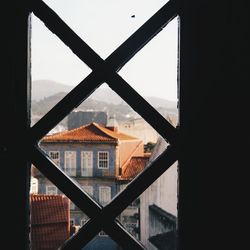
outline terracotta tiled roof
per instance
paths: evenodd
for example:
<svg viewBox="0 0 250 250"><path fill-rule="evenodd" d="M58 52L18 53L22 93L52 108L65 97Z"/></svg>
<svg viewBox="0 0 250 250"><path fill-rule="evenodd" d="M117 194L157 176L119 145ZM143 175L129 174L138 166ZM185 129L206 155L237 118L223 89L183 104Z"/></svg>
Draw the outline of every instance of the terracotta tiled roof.
<svg viewBox="0 0 250 250"><path fill-rule="evenodd" d="M70 237L70 226L69 222L70 218L70 210L69 199L62 195L50 195L34 194L30 194L31 216L31 235L32 249L42 250L43 249L58 249L62 244L66 240Z"/></svg>
<svg viewBox="0 0 250 250"><path fill-rule="evenodd" d="M50 135L45 136L42 142L65 142L74 141L81 142L86 141L111 142L115 142L119 140L136 140L137 138L127 135L123 133L111 131L111 130L104 127L96 123L92 123L87 125L74 129L61 132Z"/></svg>
<svg viewBox="0 0 250 250"><path fill-rule="evenodd" d="M149 158L149 155L145 155L147 156L142 156L132 157L127 165L123 167L121 176L118 177L118 179L123 180L130 180L134 178L136 176L142 171L143 171L148 162Z"/></svg>
<svg viewBox="0 0 250 250"><path fill-rule="evenodd" d="M31 202L32 220L31 222L33 225L38 224L59 223L68 221L68 208L69 202L68 198L62 195L52 195L36 194L32 194L30 197Z"/></svg>
<svg viewBox="0 0 250 250"><path fill-rule="evenodd" d="M52 224L45 227L46 226L36 226L31 228L31 240L32 250L52 250L59 249L59 248L70 236L71 235L67 232L69 231L65 229L65 227L60 224Z"/></svg>

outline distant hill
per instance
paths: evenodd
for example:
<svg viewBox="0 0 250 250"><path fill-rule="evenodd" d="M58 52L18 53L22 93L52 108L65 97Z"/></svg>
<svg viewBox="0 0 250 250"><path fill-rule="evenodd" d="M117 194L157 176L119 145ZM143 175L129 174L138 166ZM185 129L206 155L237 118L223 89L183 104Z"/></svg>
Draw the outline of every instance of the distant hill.
<svg viewBox="0 0 250 250"><path fill-rule="evenodd" d="M68 85L62 84L54 81L48 80L36 80L32 82L32 100L38 101L43 99L46 97L52 96L59 93L67 93L74 87ZM108 103L115 104L120 104L124 102L115 92L108 88L98 88L89 98L99 101L104 101ZM154 97L144 97L152 106L157 107L164 107L170 109L176 109L176 102L167 100L162 98Z"/></svg>
<svg viewBox="0 0 250 250"><path fill-rule="evenodd" d="M153 107L158 108L162 107L163 108L171 109L176 110L177 108L177 103L174 101L170 101L162 98L156 97L145 97L145 98Z"/></svg>
<svg viewBox="0 0 250 250"><path fill-rule="evenodd" d="M46 97L51 96L58 93L63 92L64 92L68 93L72 88L71 86L65 85L54 81L48 80L36 80L32 82L32 100L38 101L41 100Z"/></svg>
<svg viewBox="0 0 250 250"><path fill-rule="evenodd" d="M95 100L91 98L87 98L84 102L77 107L78 110L93 111L105 111L110 115L116 114L115 115L117 120L124 120L128 118L126 117L135 117L137 116L133 109L128 105L126 103L122 102L119 104L115 104L103 101L104 100ZM34 117L38 117L38 118L45 114L57 103L67 94L65 92L61 92L51 96L43 98L42 100L38 101L32 101L32 116Z"/></svg>
<svg viewBox="0 0 250 250"><path fill-rule="evenodd" d="M124 121L130 118L135 118L139 115L113 91L108 88L98 88L95 92L86 99L77 109L85 110L107 111L109 115L115 114L117 121ZM68 93L73 87L62 84L54 81L44 80L40 80L38 81L34 81L32 85L32 110L33 122L38 119L46 113ZM146 100L160 113L164 116L168 114L176 114L177 110L176 106L176 102L166 100L161 98L155 97L145 97ZM64 123L65 126L65 120Z"/></svg>
<svg viewBox="0 0 250 250"><path fill-rule="evenodd" d="M119 104L124 101L120 98L120 96L115 93L115 92L108 88L99 88L89 97L95 100L107 100L105 101L111 103L115 104ZM176 102L167 100L162 98L154 97L144 97L152 106L157 107L164 107L170 109L176 109Z"/></svg>

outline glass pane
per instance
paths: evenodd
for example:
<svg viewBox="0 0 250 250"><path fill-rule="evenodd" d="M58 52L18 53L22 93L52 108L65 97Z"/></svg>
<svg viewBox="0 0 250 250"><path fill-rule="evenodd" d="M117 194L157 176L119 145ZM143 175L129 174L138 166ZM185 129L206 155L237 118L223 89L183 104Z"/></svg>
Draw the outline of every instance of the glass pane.
<svg viewBox="0 0 250 250"><path fill-rule="evenodd" d="M164 116L167 114L172 113L177 114L177 85L178 41L178 19L175 18L156 36L144 47L123 67L119 73L133 88Z"/></svg>
<svg viewBox="0 0 250 250"><path fill-rule="evenodd" d="M149 163L166 148L166 144L161 137L150 125L113 91L109 88L107 84L103 84L80 105L66 117L39 142L39 146L47 153L51 160L96 201L105 206L139 174L147 167ZM87 3L83 1L53 1L45 0L68 24L82 38L99 54L105 58L137 29L167 1L91 1ZM178 125L177 95L177 78L178 22L175 18L151 41L123 67L119 74L160 113L174 126ZM42 85L36 84L37 80L50 80L45 90L50 92L38 100L33 99L32 108L32 120L33 124L85 77L92 71L72 53L58 39L42 26L40 21L34 18L33 31L33 55L32 59L34 63L32 74L33 86L33 97L42 93ZM138 198L125 209L118 218L128 231L150 249L160 249L159 240L156 236L169 237L175 232L177 196L177 166L173 166ZM84 249L120 249L104 232L100 232ZM70 216L69 223L76 225L78 229L89 219L70 201ZM47 185L44 190L51 195L55 195L56 189L51 185ZM45 184L45 180L39 177L38 182ZM172 245L169 250L176 250ZM71 53L70 63L68 60Z"/></svg>

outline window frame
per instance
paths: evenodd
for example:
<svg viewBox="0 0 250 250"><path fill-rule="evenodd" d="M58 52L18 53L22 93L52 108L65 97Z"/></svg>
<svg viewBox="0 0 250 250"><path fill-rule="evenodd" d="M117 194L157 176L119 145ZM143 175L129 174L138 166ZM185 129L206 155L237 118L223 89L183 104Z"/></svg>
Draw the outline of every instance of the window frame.
<svg viewBox="0 0 250 250"><path fill-rule="evenodd" d="M109 156L110 158L109 153L109 151L98 151L98 169L107 170L110 168L109 163ZM99 159L101 158L100 156L101 154L105 154L106 155L104 159ZM106 163L107 167L100 166L100 163Z"/></svg>
<svg viewBox="0 0 250 250"><path fill-rule="evenodd" d="M93 151L87 150L89 151L85 150L83 151L81 151L81 176L84 177L88 177L93 176ZM87 173L86 175L82 173L84 173L84 165L83 167L84 163L83 165L84 161L84 154L87 154L85 153L89 153L91 158L90 163L91 161L91 167L85 168L86 170L87 168Z"/></svg>
<svg viewBox="0 0 250 250"><path fill-rule="evenodd" d="M66 173L70 176L76 176L77 160L77 152L72 150L65 150L64 153L64 167L65 173ZM73 157L70 161L70 165L72 165L72 162L73 162L74 167L70 166L72 167L68 168L66 164L67 162L67 157L68 157L70 156L70 158ZM69 154L70 154L70 155L66 155Z"/></svg>
<svg viewBox="0 0 250 250"><path fill-rule="evenodd" d="M58 150L51 150L47 152L49 153L48 154L51 159L51 160L55 162L56 165L59 166L60 166L60 151ZM56 159L52 158L51 154L53 153L53 154L57 153L58 154L58 158L57 161L54 161ZM57 162L58 160L58 164Z"/></svg>
<svg viewBox="0 0 250 250"><path fill-rule="evenodd" d="M177 149L176 145L178 136L176 129L163 117L121 77L117 73L122 66L137 52L148 42L169 22L177 16L175 0L170 0L140 28L105 60L101 59L96 53L61 20L59 16L44 3L39 0L33 2L33 13L42 20L51 31L56 35L84 62L93 70L85 79L58 103L42 118L32 127L32 139L36 141L46 134L51 127L56 125L60 121L74 108L76 104L85 100L92 91L101 85L104 81L126 102L137 112L161 135L172 144L163 154L131 182L128 188L115 197L109 204L108 209L103 209L80 190L70 178L60 172L44 157L40 148L38 147L33 148L32 160L38 165L39 170L52 178L63 193L69 196L79 208L91 218L78 234L66 242L65 249L78 248L87 244L102 228L121 246L128 248L144 249L142 244L128 234L115 218L135 199L177 160ZM105 221L110 219L110 224ZM49 165L52 168L44 168ZM84 233L86 237L80 237ZM157 173L155 170L157 164ZM53 177L51 172L54 172Z"/></svg>
<svg viewBox="0 0 250 250"><path fill-rule="evenodd" d="M57 124L75 104L75 102L83 101L93 88L98 87L99 83L91 83L91 88L88 84L83 87L86 91L80 91L83 85L74 90L53 108L36 124L30 129L28 125L24 135L28 137L27 146L31 160L43 174L55 183L58 188L71 197L82 210L87 212L91 216L91 221L82 231L88 230L88 225L93 225L95 229L91 233L90 237L96 235L100 226L105 228L105 230L123 246L125 241L128 246L136 246L142 248L138 242L134 241L131 237L127 236L124 230L114 221L109 217L102 217L110 210L114 211L113 215L118 214L125 209L126 203L121 206L118 201L132 194L131 199L137 197L146 186L141 186L134 194L129 187L113 201L109 209L102 210L102 207L94 204L92 200L88 199L67 175L58 170L53 162L50 161L38 145L40 138L46 134L53 124ZM47 5L40 0L36 1L27 1L29 4L25 10L24 16L27 24L27 17L31 11L47 24L49 29L56 28L55 34L58 35L57 30L65 34L59 37L67 45L69 40L76 44L79 49L69 46L75 54L81 53L80 57L83 61L87 60L94 72L91 77L91 82L97 80L102 82L103 78L102 71L107 73L106 77L112 82L116 81L122 85L118 87L110 83L115 91L148 121L156 128L156 130L170 141L175 142L176 134L176 130L159 115L155 111L150 105L131 88L125 84L119 76L115 74L113 70L117 71L159 31L153 29L144 36L145 27L139 30L143 33L139 32L134 36L124 45L122 44L120 51L115 51L107 60L107 65L102 59L95 60L92 52L89 53L81 47L86 47L81 41L78 44L74 42L78 37L74 36L70 38L67 34L71 30L62 28L63 22L59 21L55 19L55 13L45 6ZM160 28L167 24L176 14L176 6L171 1L163 11L161 11L161 16L167 14L159 25ZM170 150L162 157L166 162L165 171L176 159L176 154L175 150ZM144 178L149 175L150 171L147 171L133 183L134 188L139 186ZM84 242L79 243L75 235L72 240L67 241L66 249L70 244L74 244L79 247L80 244L85 245L89 239ZM151 23L156 23L156 19L162 19L154 15ZM67 101L75 95L76 99L74 99L74 104ZM110 220L110 225L106 225L102 218ZM59 111L65 102L67 103L60 113ZM100 219L100 223L97 225L93 221ZM76 92L87 93L83 95L76 95ZM144 41L139 41L137 37L143 37ZM147 115L152 112L151 111L155 114L151 117ZM53 115L52 119L48 119L53 113L58 115ZM85 209L79 204L85 203ZM25 60L27 60L27 51L23 54L26 55ZM153 178L146 184L150 185ZM99 213L101 217L94 218ZM26 97L25 102L30 101ZM23 79L28 79L26 75ZM137 101L132 101L134 97ZM163 162L159 161L156 165ZM161 174L162 169L157 175ZM26 102L26 111L28 107ZM63 186L65 183L66 180L67 185ZM69 192L69 190L74 191L76 192ZM27 86L27 82L23 81ZM130 240L128 242L124 239Z"/></svg>
<svg viewBox="0 0 250 250"><path fill-rule="evenodd" d="M232 10L231 3L207 1L202 2L191 0L186 1L180 0L178 12L181 16L181 35L180 100L181 125L178 130L181 134L180 165L180 193L179 204L180 218L179 235L181 244L178 249L186 249L199 250L207 243L207 249L213 249L214 244L224 246L233 242L225 241L221 234L222 227L225 231L229 213L235 214L241 206L236 202L232 210L232 200L227 191L232 188L232 181L229 185L227 180L240 180L240 185L233 185L234 191L239 193L243 198L242 189L242 178L234 178L243 171L234 171L237 164L243 167L247 160L243 152L246 132L242 123L232 121L232 109L227 109L233 103L231 98L227 99L229 92L233 97L238 90L245 91L244 83L249 81L248 67L244 53L247 43L248 22L244 19L248 16L248 5L235 3ZM30 30L30 13L36 10L37 6L31 6L31 1L2 1L2 9L7 13L15 13L9 18L2 14L3 38L2 55L3 64L1 68L2 77L1 96L2 115L8 122L1 123L2 138L1 143L1 162L3 166L9 166L11 161L13 189L4 193L4 199L7 205L2 208L2 214L7 214L11 211L12 216L4 216L3 224L7 226L1 241L3 246L10 244L9 239L9 231L16 238L11 244L12 249L30 249L29 201L30 161L37 163L39 170L50 177L52 173L57 174L56 170L47 171L41 167L41 163L53 168L43 157L39 157L43 152L33 148L43 132L38 129L36 133L30 131L30 105L31 101L30 88L30 46L29 42ZM246 115L248 111L244 101L239 97L240 104L233 107L233 111ZM237 132L235 144L241 147L239 151L230 143L231 137L227 137L234 131ZM232 45L232 34L234 30L243 31L242 36L236 36L237 43ZM231 88L228 83L233 79L239 80L239 87ZM9 168L5 167L1 169L3 176L9 176L10 172ZM231 157L225 157L220 151L225 147ZM241 239L242 230L238 233L234 230L234 238ZM55 181L59 187L66 178L59 177L59 181ZM218 227L214 227L214 218L218 217L218 212L221 218L216 222ZM19 146L23 151L15 151L19 157L13 157L13 153ZM77 201L77 195L81 196L80 191L72 197ZM119 231L115 231L113 237L119 241L116 237ZM209 197L216 201L216 210L213 203ZM2 182L2 191L7 187ZM120 240L123 247L125 240ZM213 151L221 153L214 155ZM95 209L96 214L101 210ZM237 244L242 244L240 239ZM237 78L233 74L237 72ZM221 214L220 211L228 211ZM234 59L232 63L232 52ZM231 70L232 65L236 67Z"/></svg>

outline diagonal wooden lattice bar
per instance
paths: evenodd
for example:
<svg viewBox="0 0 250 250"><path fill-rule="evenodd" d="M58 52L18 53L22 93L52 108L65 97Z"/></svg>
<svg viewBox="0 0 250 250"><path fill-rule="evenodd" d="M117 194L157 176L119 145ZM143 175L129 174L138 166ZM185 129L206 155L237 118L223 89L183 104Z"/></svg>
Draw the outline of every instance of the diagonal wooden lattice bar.
<svg viewBox="0 0 250 250"><path fill-rule="evenodd" d="M170 1L163 7L129 38L105 60L101 58L79 37L60 19L58 15L43 2L39 0L32 1L31 11L44 22L47 27L54 33L85 63L90 67L93 71L65 97L56 105L39 121L31 128L29 136L32 147L32 161L43 174L49 179L85 213L91 218L79 231L62 246L62 249L81 249L102 229L121 246L125 249L144 249L141 243L131 236L123 227L116 218L121 212L177 160L177 153L178 131L149 104L120 76L117 73L126 62L127 62L169 22L177 15L176 1ZM107 82L112 89L117 93L154 128L167 141L171 143L170 147L131 182L125 190L119 194L104 208L95 201L49 159L37 145L38 141L45 135L67 115L71 111L83 101L100 86L103 82Z"/></svg>

